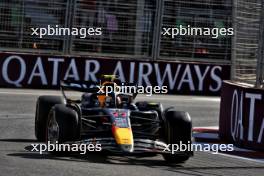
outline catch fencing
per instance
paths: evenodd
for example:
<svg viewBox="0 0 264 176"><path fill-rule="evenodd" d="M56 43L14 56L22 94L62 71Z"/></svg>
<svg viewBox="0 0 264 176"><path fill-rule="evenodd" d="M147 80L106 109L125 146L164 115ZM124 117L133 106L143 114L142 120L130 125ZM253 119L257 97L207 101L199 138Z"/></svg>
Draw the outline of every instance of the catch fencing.
<svg viewBox="0 0 264 176"><path fill-rule="evenodd" d="M235 33L233 42L232 70L232 79L239 82L243 83L247 83L251 85L259 88L263 87L264 71L264 53L263 55L264 47L264 0L234 0L233 11L233 18L234 16L233 24Z"/></svg>
<svg viewBox="0 0 264 176"><path fill-rule="evenodd" d="M1 0L0 5L0 51L8 51L38 53L46 53L52 55L76 55L95 56L120 57L129 59L133 58L152 60L179 60L224 63L231 63L231 36L221 36L214 38L207 36L177 36L174 38L162 35L163 28L173 28L183 26L217 28L227 28L232 27L232 1L228 0L131 0L21 0ZM42 39L31 35L31 28L47 27L47 25L56 26L67 28L97 27L102 28L102 36L90 36L83 38L76 36L44 36Z"/></svg>

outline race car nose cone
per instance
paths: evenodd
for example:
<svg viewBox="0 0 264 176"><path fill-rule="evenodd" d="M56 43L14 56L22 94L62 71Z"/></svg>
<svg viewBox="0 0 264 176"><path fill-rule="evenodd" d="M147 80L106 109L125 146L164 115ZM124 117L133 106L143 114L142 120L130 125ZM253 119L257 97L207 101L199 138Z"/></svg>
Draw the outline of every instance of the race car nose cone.
<svg viewBox="0 0 264 176"><path fill-rule="evenodd" d="M134 146L133 134L131 128L120 128L113 126L112 130L114 138L115 138L116 142L120 148L123 152L133 152L134 148L133 146Z"/></svg>
<svg viewBox="0 0 264 176"><path fill-rule="evenodd" d="M121 150L124 152L133 152L134 148L133 150L133 145L120 145Z"/></svg>

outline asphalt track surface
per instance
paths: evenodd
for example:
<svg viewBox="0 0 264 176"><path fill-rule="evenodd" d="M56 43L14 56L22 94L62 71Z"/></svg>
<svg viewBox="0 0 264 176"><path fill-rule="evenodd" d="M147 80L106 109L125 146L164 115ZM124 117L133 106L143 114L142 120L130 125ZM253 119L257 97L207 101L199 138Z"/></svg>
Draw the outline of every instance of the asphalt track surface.
<svg viewBox="0 0 264 176"><path fill-rule="evenodd" d="M131 156L127 157L121 156L107 156L97 153L93 153L86 155L77 156L55 157L47 153L41 155L35 152L31 152L28 148L32 143L36 143L34 133L34 121L35 103L38 96L44 94L60 94L56 91L17 90L11 89L0 89L0 176L12 175L31 176L39 175L56 176L64 175L107 176L152 176L193 175L197 176L204 175L217 176L248 175L261 176L264 172L264 163L258 162L217 154L212 154L208 152L195 152L194 156L185 163L176 165L166 163L161 156L149 157L139 157ZM146 97L142 94L137 100L144 100L149 99L158 101L163 103L165 107L174 106L180 110L188 111L193 119L193 126L197 127L204 126L218 126L218 120L220 99L216 97L188 96L167 96L169 95Z"/></svg>

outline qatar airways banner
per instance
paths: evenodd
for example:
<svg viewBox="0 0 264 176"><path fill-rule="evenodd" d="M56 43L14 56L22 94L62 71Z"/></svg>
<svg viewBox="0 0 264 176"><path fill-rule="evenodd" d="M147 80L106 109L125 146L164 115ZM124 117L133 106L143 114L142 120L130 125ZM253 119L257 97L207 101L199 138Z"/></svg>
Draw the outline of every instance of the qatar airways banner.
<svg viewBox="0 0 264 176"><path fill-rule="evenodd" d="M219 129L220 137L223 139L236 144L239 146L254 149L260 150L264 150L264 89L256 89L243 86L230 82L224 81L223 84L221 96L220 114Z"/></svg>
<svg viewBox="0 0 264 176"><path fill-rule="evenodd" d="M75 57L52 56L38 55L32 55L8 53L0 53L0 87L23 88L49 88L47 89L59 88L59 84L60 80L65 80L70 79L86 81L91 80L97 82L102 74L112 74L119 75L122 82L137 83L144 86L152 85L153 86L168 86L169 93L180 94L219 95L223 79L229 79L230 73L230 65L224 65L207 64L187 63L165 62L152 62L125 60L95 58Z"/></svg>

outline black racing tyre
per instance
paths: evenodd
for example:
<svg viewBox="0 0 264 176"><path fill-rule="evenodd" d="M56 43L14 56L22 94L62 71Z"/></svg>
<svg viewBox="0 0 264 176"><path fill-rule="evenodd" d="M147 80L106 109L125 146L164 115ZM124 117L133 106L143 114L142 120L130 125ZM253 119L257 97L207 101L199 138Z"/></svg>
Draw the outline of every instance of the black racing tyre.
<svg viewBox="0 0 264 176"><path fill-rule="evenodd" d="M58 143L62 143L71 141L75 141L79 139L80 137L80 124L78 116L78 114L74 109L63 104L56 104L51 110L48 117L47 130L47 143L49 139L50 140L54 140L49 142L53 142L57 141ZM54 131L53 129L54 125L57 129ZM54 136L51 135L56 135Z"/></svg>
<svg viewBox="0 0 264 176"><path fill-rule="evenodd" d="M175 144L179 145L181 142L181 144L190 145L192 140L192 124L191 119L188 113L187 112L177 111L171 109L165 112L165 120L166 118L165 125L165 140L167 144ZM180 163L184 162L189 159L189 157L193 155L192 151L185 150L187 151L177 151L177 153L172 154L163 154L164 159L168 162L171 163Z"/></svg>
<svg viewBox="0 0 264 176"><path fill-rule="evenodd" d="M35 120L35 135L38 141L40 142L44 142L46 138L46 132L48 115L50 111L51 108L56 104L63 104L63 100L62 97L58 96L40 96L37 101L36 105Z"/></svg>

